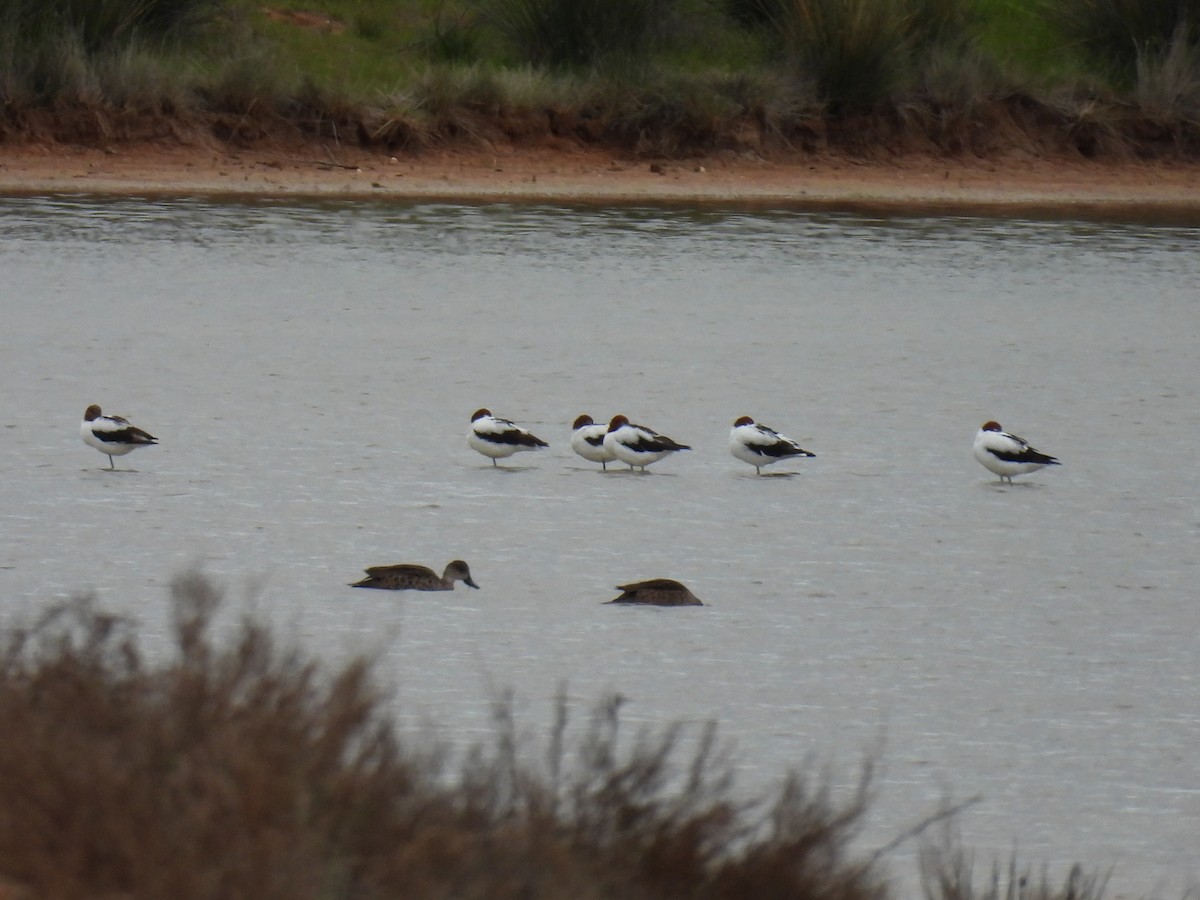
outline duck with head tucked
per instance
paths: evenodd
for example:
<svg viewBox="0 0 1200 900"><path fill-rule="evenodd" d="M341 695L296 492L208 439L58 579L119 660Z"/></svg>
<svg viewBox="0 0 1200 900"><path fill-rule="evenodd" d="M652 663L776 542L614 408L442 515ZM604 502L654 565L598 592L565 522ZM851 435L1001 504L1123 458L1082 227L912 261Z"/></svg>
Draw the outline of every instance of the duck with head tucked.
<svg viewBox="0 0 1200 900"><path fill-rule="evenodd" d="M699 606L704 605L684 584L672 579L653 579L645 581L616 586L623 592L619 597L607 602L614 604L630 604L664 606Z"/></svg>
<svg viewBox="0 0 1200 900"><path fill-rule="evenodd" d="M453 590L455 581L461 581L470 587L478 589L478 585L473 581L467 563L461 560L454 560L447 565L442 576L438 576L434 571L424 566L409 564L401 564L370 567L364 570L367 577L349 586L390 590L445 591Z"/></svg>

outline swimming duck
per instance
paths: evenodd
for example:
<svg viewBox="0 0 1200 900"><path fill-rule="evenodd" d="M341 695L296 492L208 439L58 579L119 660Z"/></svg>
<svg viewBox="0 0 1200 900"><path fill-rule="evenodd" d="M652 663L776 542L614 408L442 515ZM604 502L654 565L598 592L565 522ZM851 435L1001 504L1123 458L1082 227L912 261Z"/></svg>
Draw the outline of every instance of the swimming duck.
<svg viewBox="0 0 1200 900"><path fill-rule="evenodd" d="M440 577L432 570L424 566L409 564L402 564L370 567L365 570L367 577L349 586L356 587L396 590L443 591L454 590L454 581L461 581L473 589L479 587L472 579L467 563L461 560L454 560L449 563Z"/></svg>

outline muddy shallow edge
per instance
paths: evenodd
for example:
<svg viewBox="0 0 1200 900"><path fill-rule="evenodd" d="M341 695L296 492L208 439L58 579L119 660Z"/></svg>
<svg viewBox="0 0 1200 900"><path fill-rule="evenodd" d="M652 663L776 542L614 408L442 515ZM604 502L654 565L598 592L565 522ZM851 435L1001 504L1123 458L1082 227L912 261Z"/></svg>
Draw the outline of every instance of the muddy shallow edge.
<svg viewBox="0 0 1200 900"><path fill-rule="evenodd" d="M11 196L63 195L232 198L257 202L282 199L593 205L721 206L754 209L837 210L887 214L954 215L1121 220L1200 226L1200 163L1023 159L988 160L905 157L886 162L827 157L778 161L717 159L658 162L620 159L602 151L448 152L400 158L347 149L295 148L231 151L222 148L132 147L112 149L0 146L0 194Z"/></svg>

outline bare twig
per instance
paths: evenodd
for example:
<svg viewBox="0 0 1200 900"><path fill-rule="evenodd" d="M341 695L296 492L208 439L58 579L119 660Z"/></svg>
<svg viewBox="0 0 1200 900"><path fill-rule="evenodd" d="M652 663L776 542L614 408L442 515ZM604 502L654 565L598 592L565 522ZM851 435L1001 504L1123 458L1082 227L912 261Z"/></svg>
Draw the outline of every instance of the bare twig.
<svg viewBox="0 0 1200 900"><path fill-rule="evenodd" d="M361 167L356 165L351 165L343 164L331 161L311 160L295 160L300 164L338 168L354 171L358 171Z"/></svg>
<svg viewBox="0 0 1200 900"><path fill-rule="evenodd" d="M874 852L868 862L874 863L907 841L917 837L932 825L938 822L953 818L966 809L982 801L982 795L975 795L960 803L950 807L944 807L914 825Z"/></svg>

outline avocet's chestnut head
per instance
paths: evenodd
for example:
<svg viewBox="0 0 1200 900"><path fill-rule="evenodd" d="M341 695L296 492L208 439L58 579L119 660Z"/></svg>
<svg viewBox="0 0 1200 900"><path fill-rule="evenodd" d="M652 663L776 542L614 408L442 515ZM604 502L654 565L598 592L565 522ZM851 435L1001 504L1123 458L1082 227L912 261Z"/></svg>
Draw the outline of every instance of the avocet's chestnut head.
<svg viewBox="0 0 1200 900"><path fill-rule="evenodd" d="M733 423L734 427L738 427L748 425L753 425L754 421L751 417L747 416L742 416Z"/></svg>
<svg viewBox="0 0 1200 900"><path fill-rule="evenodd" d="M630 423L627 417L623 415L616 415L611 420L608 427L608 431L612 432Z"/></svg>
<svg viewBox="0 0 1200 900"><path fill-rule="evenodd" d="M578 417L574 422L572 428L573 430L577 430L582 427L593 425L595 424L593 420L589 415L583 414Z"/></svg>
<svg viewBox="0 0 1200 900"><path fill-rule="evenodd" d="M102 415L101 406L93 404L86 409L84 416L84 421L93 421Z"/></svg>
<svg viewBox="0 0 1200 900"><path fill-rule="evenodd" d="M485 408L480 408L471 417L471 421L474 422L483 417L491 417L491 411Z"/></svg>
<svg viewBox="0 0 1200 900"><path fill-rule="evenodd" d="M988 421L982 425L981 430L991 432L998 432L1002 431L1001 425L995 421Z"/></svg>

